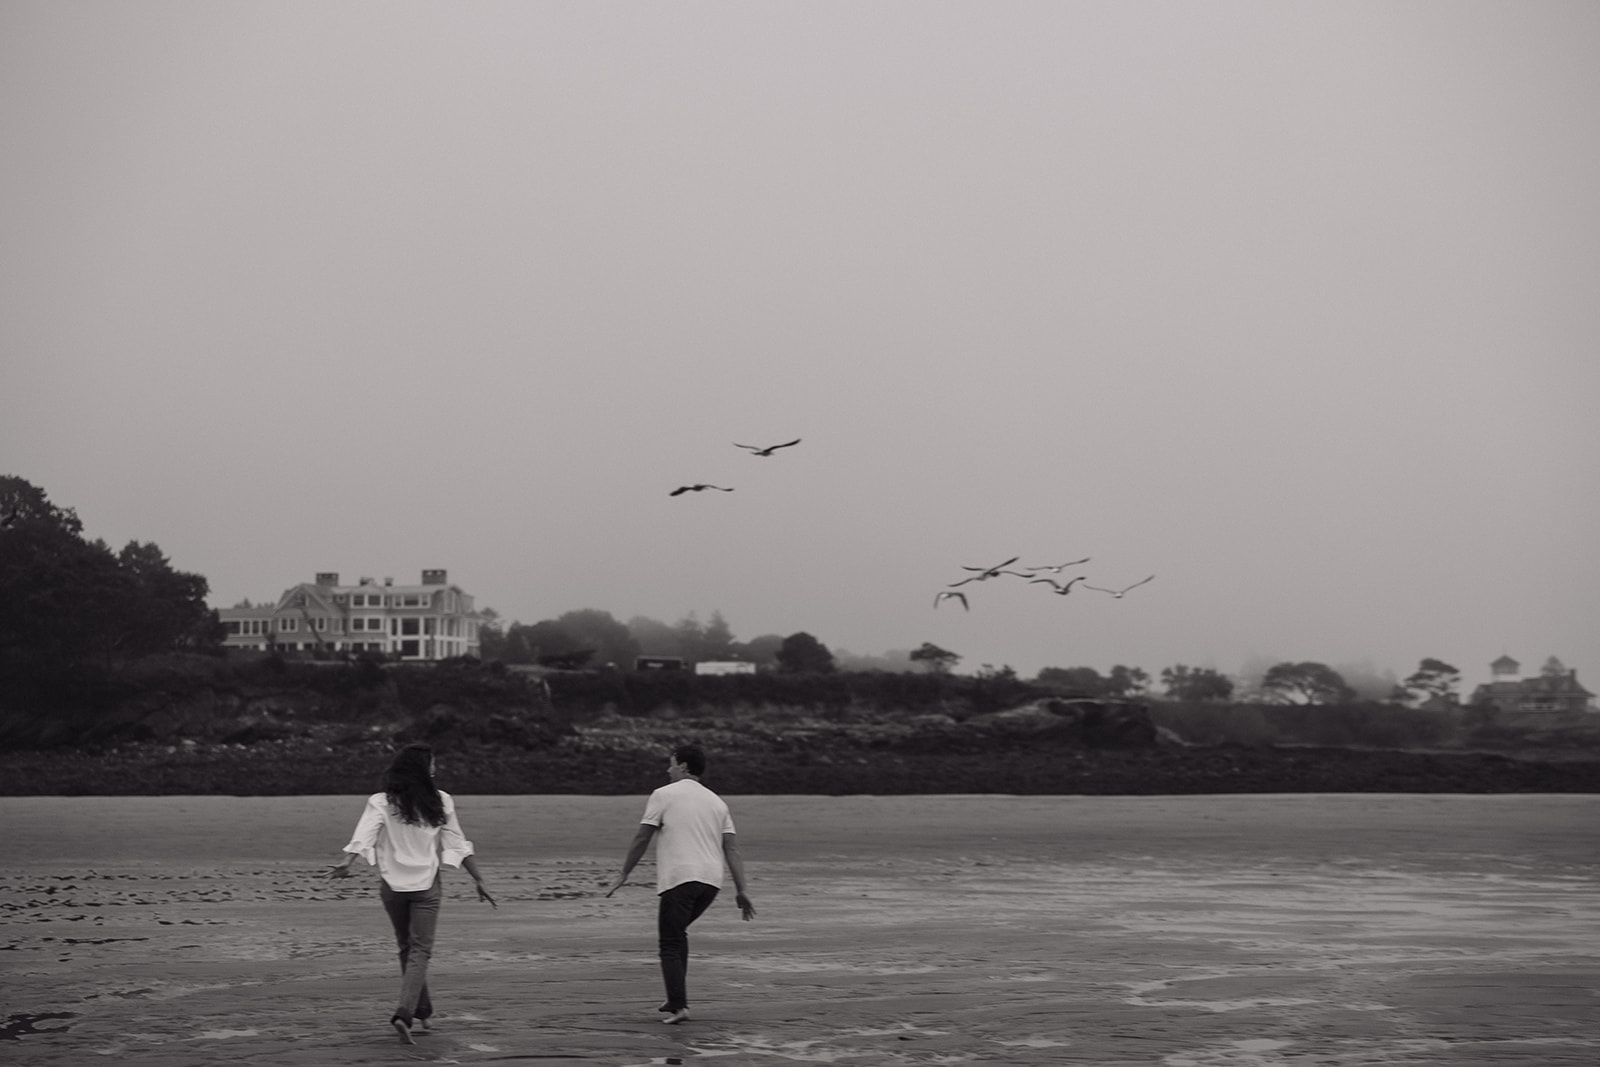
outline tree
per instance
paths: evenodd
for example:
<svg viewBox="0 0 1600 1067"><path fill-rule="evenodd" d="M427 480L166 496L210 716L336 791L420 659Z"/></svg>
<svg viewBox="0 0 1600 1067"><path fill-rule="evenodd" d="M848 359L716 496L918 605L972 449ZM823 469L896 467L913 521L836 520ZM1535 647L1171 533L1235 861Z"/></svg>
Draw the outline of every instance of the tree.
<svg viewBox="0 0 1600 1067"><path fill-rule="evenodd" d="M785 639L779 634L765 634L734 645L732 651L734 655L743 660L760 666L774 664Z"/></svg>
<svg viewBox="0 0 1600 1067"><path fill-rule="evenodd" d="M704 628L695 612L691 611L673 625L677 654L691 661L699 661L705 659L705 639Z"/></svg>
<svg viewBox="0 0 1600 1067"><path fill-rule="evenodd" d="M611 664L623 669L631 669L635 659L640 654L640 647L628 627L613 617L609 612L596 609L581 609L564 613L555 620L558 626L574 640L579 649L593 649L595 662L602 665Z"/></svg>
<svg viewBox="0 0 1600 1067"><path fill-rule="evenodd" d="M1569 672L1563 662L1552 654L1541 667L1541 676L1547 678L1562 678L1567 676Z"/></svg>
<svg viewBox="0 0 1600 1067"><path fill-rule="evenodd" d="M807 632L797 632L785 638L776 655L779 670L788 673L831 673L834 669L833 657L827 647Z"/></svg>
<svg viewBox="0 0 1600 1067"><path fill-rule="evenodd" d="M702 656L707 659L727 659L732 656L735 643L731 628L719 610L714 610L701 632L702 646Z"/></svg>
<svg viewBox="0 0 1600 1067"><path fill-rule="evenodd" d="M1130 668L1123 665L1114 665L1105 682L1104 691L1108 696L1121 697L1141 693L1148 687L1149 675L1139 667Z"/></svg>
<svg viewBox="0 0 1600 1067"><path fill-rule="evenodd" d="M947 675L957 662L962 658L959 654L939 647L929 642L924 642L921 647L909 653L909 660L923 664L930 674Z"/></svg>
<svg viewBox="0 0 1600 1067"><path fill-rule="evenodd" d="M627 628L644 655L655 656L679 656L685 654L682 648L681 635L677 629L658 620L640 615L627 620Z"/></svg>
<svg viewBox="0 0 1600 1067"><path fill-rule="evenodd" d="M1347 702L1355 697L1355 693L1336 671L1324 664L1315 662L1288 663L1284 662L1271 666L1263 676L1260 686L1263 691L1284 698L1288 703L1305 704L1333 704Z"/></svg>
<svg viewBox="0 0 1600 1067"><path fill-rule="evenodd" d="M226 634L217 613L205 604L210 585L203 576L174 570L156 544L130 541L118 556L119 568L131 584L124 612L124 630L117 642L128 653L135 656L177 649L207 651L219 648Z"/></svg>
<svg viewBox="0 0 1600 1067"><path fill-rule="evenodd" d="M26 524L36 524L75 537L81 535L82 525L73 509L59 507L51 503L43 489L15 475L0 476L0 529L19 528Z"/></svg>
<svg viewBox="0 0 1600 1067"><path fill-rule="evenodd" d="M494 608L485 607L479 610L478 636L479 640L479 658L485 662L503 661L506 644L506 633L499 614Z"/></svg>
<svg viewBox="0 0 1600 1067"><path fill-rule="evenodd" d="M1068 695L1094 698L1107 695L1107 680L1093 667L1077 667L1069 668L1047 667L1039 671L1035 680L1038 684L1062 691Z"/></svg>
<svg viewBox="0 0 1600 1067"><path fill-rule="evenodd" d="M1180 664L1161 670L1161 679L1167 695L1174 700L1189 702L1226 700L1233 694L1234 684L1226 675L1209 668L1193 668Z"/></svg>
<svg viewBox="0 0 1600 1067"><path fill-rule="evenodd" d="M1400 695L1413 699L1420 703L1432 699L1436 699L1454 702L1460 679L1460 671L1446 662L1432 658L1425 658L1420 661L1418 669L1405 679L1400 686Z"/></svg>
<svg viewBox="0 0 1600 1067"><path fill-rule="evenodd" d="M204 577L174 570L156 544L133 541L117 555L102 541L86 541L75 512L51 504L43 490L15 476L0 476L0 675L0 694L26 700L25 689L41 695L73 691L83 698L95 677L139 656L174 650L217 651L223 639L223 627L205 601L209 588Z"/></svg>

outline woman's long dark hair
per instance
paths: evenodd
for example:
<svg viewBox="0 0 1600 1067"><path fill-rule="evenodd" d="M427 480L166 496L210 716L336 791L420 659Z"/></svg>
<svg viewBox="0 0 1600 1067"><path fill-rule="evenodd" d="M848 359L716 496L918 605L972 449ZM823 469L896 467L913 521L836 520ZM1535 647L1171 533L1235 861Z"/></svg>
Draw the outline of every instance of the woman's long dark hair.
<svg viewBox="0 0 1600 1067"><path fill-rule="evenodd" d="M431 772L433 755L431 746L415 743L407 745L397 753L386 774L384 787L388 802L406 823L414 825L443 826L446 821L442 799L432 780Z"/></svg>

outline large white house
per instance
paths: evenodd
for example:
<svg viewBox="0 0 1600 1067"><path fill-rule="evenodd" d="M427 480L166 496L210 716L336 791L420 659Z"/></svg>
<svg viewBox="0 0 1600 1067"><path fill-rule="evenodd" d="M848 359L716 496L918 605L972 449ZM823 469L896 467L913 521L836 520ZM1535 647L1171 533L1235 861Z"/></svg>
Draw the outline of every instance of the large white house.
<svg viewBox="0 0 1600 1067"><path fill-rule="evenodd" d="M338 573L317 573L315 582L298 584L285 591L275 604L219 609L219 615L226 631L225 647L244 650L342 654L371 652L406 660L432 660L479 655L478 617L472 597L448 582L446 570L423 570L420 585L395 585L392 579L361 578L356 585L341 585Z"/></svg>

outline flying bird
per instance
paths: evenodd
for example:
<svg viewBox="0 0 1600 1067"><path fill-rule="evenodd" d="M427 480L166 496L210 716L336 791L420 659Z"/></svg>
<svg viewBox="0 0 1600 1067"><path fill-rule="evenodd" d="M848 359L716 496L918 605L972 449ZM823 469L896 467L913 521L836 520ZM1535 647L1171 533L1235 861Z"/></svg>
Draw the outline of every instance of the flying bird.
<svg viewBox="0 0 1600 1067"><path fill-rule="evenodd" d="M951 599L959 600L965 610L970 610L970 606L964 593L956 592L951 592L947 590L937 593L934 599L934 608L937 608L942 601L948 598Z"/></svg>
<svg viewBox="0 0 1600 1067"><path fill-rule="evenodd" d="M797 445L803 439L796 439L789 442L762 447L736 443L736 447L747 449L755 456L772 456L776 450Z"/></svg>
<svg viewBox="0 0 1600 1067"><path fill-rule="evenodd" d="M1069 594L1074 584L1085 580L1084 576L1077 576L1063 584L1049 578L1038 578L1030 580L1030 584L1038 584L1042 583L1051 585L1055 594L1064 596Z"/></svg>
<svg viewBox="0 0 1600 1067"><path fill-rule="evenodd" d="M979 572L970 577L954 583L950 583L950 589L973 581L981 581L996 577L1003 573L1017 574L1020 572L1009 572L1004 569L1021 557L1013 557L992 567L975 567L961 566L965 570ZM1028 575L1019 575L1025 577Z"/></svg>
<svg viewBox="0 0 1600 1067"><path fill-rule="evenodd" d="M669 493L669 496L677 496L689 492L697 492L709 489L713 489L725 492L735 491L731 488L727 488L703 483L696 484L681 486Z"/></svg>
<svg viewBox="0 0 1600 1067"><path fill-rule="evenodd" d="M1119 590L1115 590L1098 587L1086 584L1085 588L1103 592L1108 594L1115 598L1121 599L1127 592L1152 580L1156 576L1153 574L1146 578L1132 584Z"/></svg>
<svg viewBox="0 0 1600 1067"><path fill-rule="evenodd" d="M1091 557L1086 557L1082 559L1058 565L1049 565L1031 566L1026 569L1032 572L1048 571L1059 574L1063 570L1068 567L1080 565L1090 561Z"/></svg>

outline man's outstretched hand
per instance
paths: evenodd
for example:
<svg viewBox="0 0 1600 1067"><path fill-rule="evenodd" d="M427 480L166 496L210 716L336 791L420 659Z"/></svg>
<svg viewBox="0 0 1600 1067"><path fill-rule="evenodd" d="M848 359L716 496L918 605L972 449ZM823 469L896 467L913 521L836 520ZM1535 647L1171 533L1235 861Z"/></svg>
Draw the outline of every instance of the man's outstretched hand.
<svg viewBox="0 0 1600 1067"><path fill-rule="evenodd" d="M746 894L741 892L736 895L736 902L741 912L742 919L745 921L751 920L756 914L756 909Z"/></svg>

